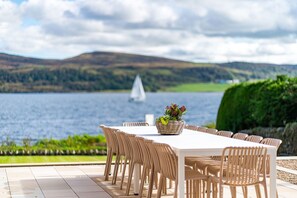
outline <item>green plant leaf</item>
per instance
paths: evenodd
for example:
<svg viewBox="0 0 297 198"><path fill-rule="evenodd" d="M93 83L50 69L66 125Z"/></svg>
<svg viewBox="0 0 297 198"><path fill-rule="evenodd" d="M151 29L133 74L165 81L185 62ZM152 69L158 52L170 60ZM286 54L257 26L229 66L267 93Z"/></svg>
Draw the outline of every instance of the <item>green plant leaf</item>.
<svg viewBox="0 0 297 198"><path fill-rule="evenodd" d="M170 120L165 117L161 117L160 120L163 125L167 125L169 121Z"/></svg>

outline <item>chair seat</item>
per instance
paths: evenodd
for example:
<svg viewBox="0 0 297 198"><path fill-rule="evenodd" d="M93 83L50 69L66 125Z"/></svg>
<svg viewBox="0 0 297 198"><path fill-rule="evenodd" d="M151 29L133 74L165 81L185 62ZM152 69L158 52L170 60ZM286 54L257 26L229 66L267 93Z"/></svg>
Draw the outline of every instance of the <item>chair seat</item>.
<svg viewBox="0 0 297 198"><path fill-rule="evenodd" d="M231 181L229 178L228 182L224 181L226 180L224 176L222 179L222 180L225 185L241 186L244 185L254 185L260 182L256 182L257 180L257 178L247 177L245 177L247 178L242 180L246 180L248 178L251 182L246 183L244 182L241 183L241 182L235 179L231 179ZM218 184L219 180L219 177L215 176L211 176L213 177L210 177L211 181L217 182ZM256 181L254 182L251 181Z"/></svg>
<svg viewBox="0 0 297 198"><path fill-rule="evenodd" d="M206 180L210 177L208 176L200 173L200 172L190 169L186 169L185 172L185 180L194 180L198 179L202 180Z"/></svg>
<svg viewBox="0 0 297 198"><path fill-rule="evenodd" d="M204 171L207 167L207 170L210 166L219 165L220 165L220 161L216 160L217 157L221 158L219 157L221 156L215 156L214 160L213 157L203 157L191 158L187 159L186 157L186 165L190 165L197 168L198 169L202 170Z"/></svg>
<svg viewBox="0 0 297 198"><path fill-rule="evenodd" d="M199 156L195 157L186 157L185 160L185 164L191 166L195 166L197 162L197 161L210 160L211 160L211 157L209 156Z"/></svg>

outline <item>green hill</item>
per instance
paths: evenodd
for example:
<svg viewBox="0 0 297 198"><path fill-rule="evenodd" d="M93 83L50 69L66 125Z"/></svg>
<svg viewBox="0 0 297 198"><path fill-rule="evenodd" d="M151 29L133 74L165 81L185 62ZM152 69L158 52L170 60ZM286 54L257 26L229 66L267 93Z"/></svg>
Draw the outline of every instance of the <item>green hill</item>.
<svg viewBox="0 0 297 198"><path fill-rule="evenodd" d="M284 65L262 64L236 62L220 64L201 63L197 63L182 61L159 57L120 53L100 52L94 52L92 53L86 53L70 58L61 60L55 59L41 59L5 54L0 52L0 92L64 92L87 91L126 90L131 88L135 75L139 73L141 75L146 91L151 91L164 90L169 87L175 86L188 83L195 83L216 82L229 79L239 79L242 81L253 79L269 78L273 77L277 74L285 74L297 76L297 65Z"/></svg>

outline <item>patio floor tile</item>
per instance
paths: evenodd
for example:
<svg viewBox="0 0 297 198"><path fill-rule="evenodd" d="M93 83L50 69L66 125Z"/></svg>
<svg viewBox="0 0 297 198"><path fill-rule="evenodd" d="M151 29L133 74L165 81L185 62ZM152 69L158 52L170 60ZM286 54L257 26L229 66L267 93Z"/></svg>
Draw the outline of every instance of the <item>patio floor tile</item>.
<svg viewBox="0 0 297 198"><path fill-rule="evenodd" d="M8 168L0 168L0 198L32 198L57 198L61 197L66 198L90 198L94 197L99 198L109 198L114 197L125 198L126 183L124 183L123 190L119 190L119 180L117 181L117 185L111 185L111 176L109 181L104 181L103 173L104 169L104 165L89 165L83 166L63 166L41 167ZM295 198L297 193L297 186L289 183L278 180L277 182L278 186L279 198ZM249 190L249 198L255 198L255 191L252 186ZM173 198L173 189L168 189L168 195L161 197L164 198ZM230 198L230 192L227 187L224 191L224 197ZM241 189L238 189L237 194L239 198L243 197ZM129 198L133 197L133 184L132 184ZM153 197L156 197L156 188L153 192ZM146 195L146 189L143 194ZM125 182L128 180L125 177Z"/></svg>

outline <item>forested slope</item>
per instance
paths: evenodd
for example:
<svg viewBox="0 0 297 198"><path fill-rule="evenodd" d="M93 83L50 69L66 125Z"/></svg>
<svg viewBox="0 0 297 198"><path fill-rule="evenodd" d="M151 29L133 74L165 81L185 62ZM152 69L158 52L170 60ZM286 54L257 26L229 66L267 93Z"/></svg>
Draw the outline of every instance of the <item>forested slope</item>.
<svg viewBox="0 0 297 198"><path fill-rule="evenodd" d="M246 80L273 77L277 74L282 74L297 75L297 65L282 65L243 63L229 63L221 64L199 63L188 62L158 57L129 54L120 53L98 52L93 52L62 60L31 58L0 53L0 92L64 92L87 91L123 90L130 89L136 74L140 74L142 78L146 91L156 91L168 87L185 83L212 82L217 82L221 80L235 79Z"/></svg>

